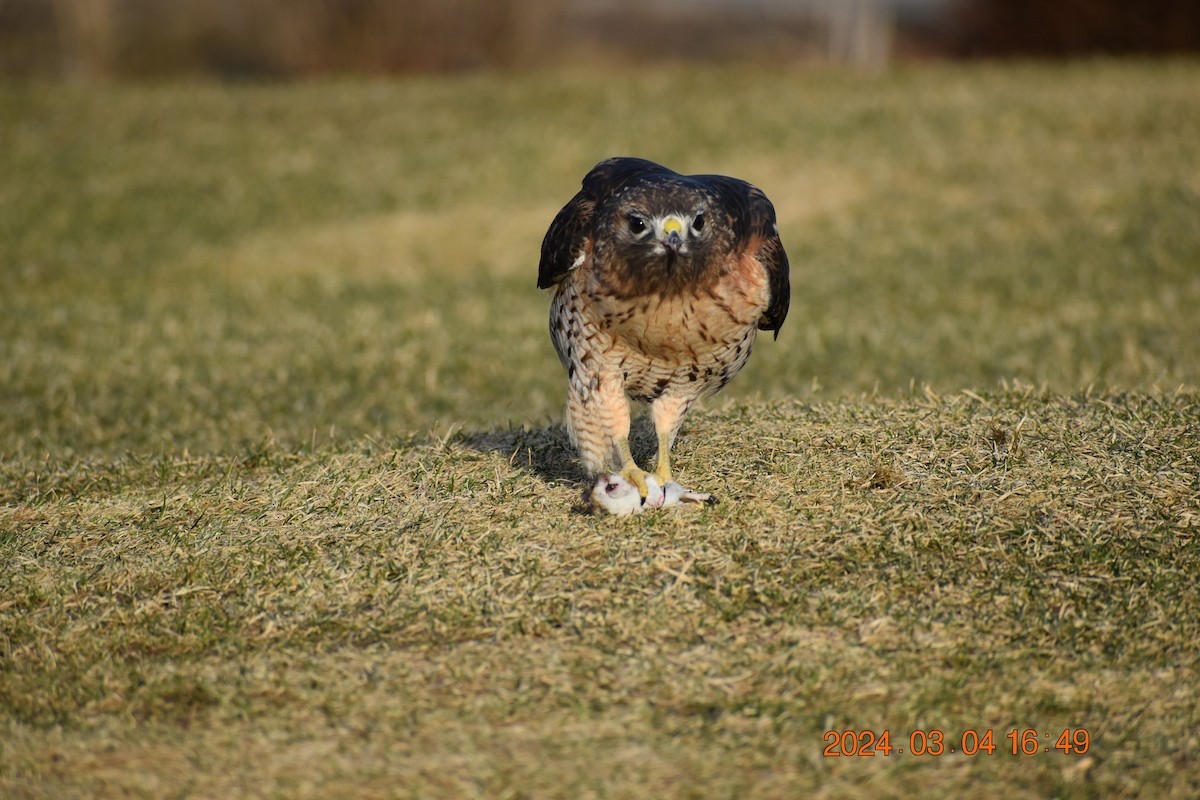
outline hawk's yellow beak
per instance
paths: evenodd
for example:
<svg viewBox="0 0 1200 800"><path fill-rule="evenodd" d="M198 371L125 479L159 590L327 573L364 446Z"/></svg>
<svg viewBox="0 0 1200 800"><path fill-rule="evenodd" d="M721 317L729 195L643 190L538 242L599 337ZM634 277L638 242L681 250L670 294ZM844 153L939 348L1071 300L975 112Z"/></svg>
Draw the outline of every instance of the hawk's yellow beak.
<svg viewBox="0 0 1200 800"><path fill-rule="evenodd" d="M662 224L663 242L673 253L677 253L683 245L684 238L683 233L685 229L683 222L680 218L672 215L667 217Z"/></svg>

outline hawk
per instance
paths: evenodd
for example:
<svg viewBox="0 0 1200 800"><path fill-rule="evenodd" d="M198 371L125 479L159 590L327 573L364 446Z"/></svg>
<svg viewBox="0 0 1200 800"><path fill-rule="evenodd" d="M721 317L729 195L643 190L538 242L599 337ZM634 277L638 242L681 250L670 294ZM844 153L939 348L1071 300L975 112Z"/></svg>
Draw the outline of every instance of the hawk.
<svg viewBox="0 0 1200 800"><path fill-rule="evenodd" d="M630 412L626 397L649 404L657 439L656 483L663 487L673 480L669 453L683 418L695 402L722 389L747 363L758 329L778 333L787 315L790 297L788 261L779 236L774 207L761 190L744 181L719 175L682 175L645 159L618 157L599 162L583 179L581 189L554 218L541 245L538 288L553 289L549 324L552 341L568 377L566 425L585 469L594 476L614 466L646 496L648 473L636 465L629 446Z"/></svg>

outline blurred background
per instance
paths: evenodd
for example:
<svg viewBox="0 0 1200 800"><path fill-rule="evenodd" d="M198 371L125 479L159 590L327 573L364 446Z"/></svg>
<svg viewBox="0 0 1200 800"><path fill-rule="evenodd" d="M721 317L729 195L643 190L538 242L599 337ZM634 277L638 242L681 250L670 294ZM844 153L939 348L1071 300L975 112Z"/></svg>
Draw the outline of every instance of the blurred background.
<svg viewBox="0 0 1200 800"><path fill-rule="evenodd" d="M98 78L199 74L231 79L274 79L326 74L376 74L546 67L590 59L599 62L750 60L879 69L896 59L1195 52L1200 49L1200 3L1192 0L730 0L233 0L0 0L0 76Z"/></svg>

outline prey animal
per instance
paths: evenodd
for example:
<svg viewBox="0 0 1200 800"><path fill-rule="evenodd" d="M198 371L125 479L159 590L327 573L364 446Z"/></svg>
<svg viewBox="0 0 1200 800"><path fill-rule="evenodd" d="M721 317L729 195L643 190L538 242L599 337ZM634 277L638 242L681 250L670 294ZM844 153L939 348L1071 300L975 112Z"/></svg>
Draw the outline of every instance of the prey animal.
<svg viewBox="0 0 1200 800"><path fill-rule="evenodd" d="M688 503L716 504L717 499L709 493L695 492L675 482L659 485L654 474L646 474L645 479L649 491L643 496L637 487L619 474L601 475L585 496L593 512L604 511L611 514L621 516Z"/></svg>
<svg viewBox="0 0 1200 800"><path fill-rule="evenodd" d="M568 375L566 425L584 468L594 477L615 468L646 498L650 473L636 464L629 445L630 413L627 398L649 404L657 441L654 481L661 487L673 482L670 452L683 418L697 401L722 389L746 365L759 330L778 333L788 313L790 296L788 260L780 239L774 207L761 190L743 180L717 175L683 175L644 159L621 157L600 162L583 179L581 189L553 219L541 246L538 287L552 290L549 327L556 351Z"/></svg>

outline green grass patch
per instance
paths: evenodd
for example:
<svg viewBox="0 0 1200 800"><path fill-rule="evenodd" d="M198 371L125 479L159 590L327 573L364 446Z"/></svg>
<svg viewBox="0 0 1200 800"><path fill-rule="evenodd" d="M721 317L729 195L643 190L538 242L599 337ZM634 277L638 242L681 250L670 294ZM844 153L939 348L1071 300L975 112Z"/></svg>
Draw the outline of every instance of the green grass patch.
<svg viewBox="0 0 1200 800"><path fill-rule="evenodd" d="M0 795L7 797L223 796L354 797L915 796L1192 797L1199 791L1200 489L1200 225L1200 66L1192 62L908 68L877 78L736 68L620 74L602 83L582 74L249 86L0 86L0 516ZM721 171L757 182L775 202L793 267L793 309L778 342L761 341L747 371L684 425L675 462L683 481L721 496L720 505L619 519L580 514L580 478L558 419L565 385L545 329L547 298L534 288L538 246L549 220L593 162L612 154L641 154L685 171ZM827 730L887 730L906 755L824 758ZM964 730L994 731L995 754L911 756L909 733L940 730L956 749ZM1050 752L1014 757L1008 732L1050 732ZM1051 746L1063 729L1089 731L1089 752L1064 754Z"/></svg>

